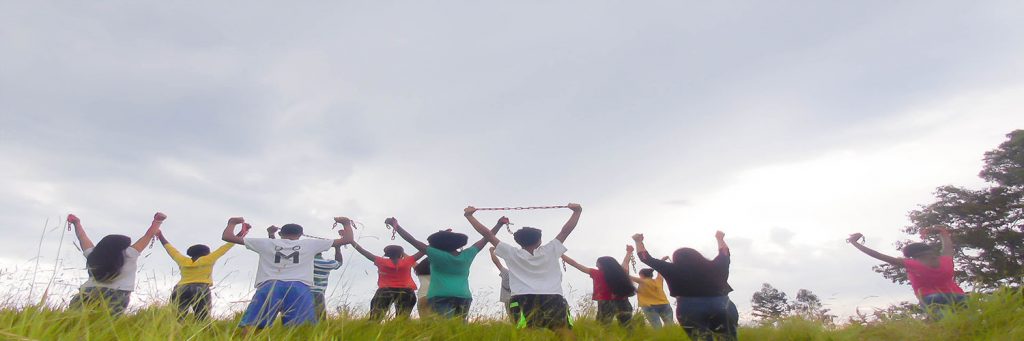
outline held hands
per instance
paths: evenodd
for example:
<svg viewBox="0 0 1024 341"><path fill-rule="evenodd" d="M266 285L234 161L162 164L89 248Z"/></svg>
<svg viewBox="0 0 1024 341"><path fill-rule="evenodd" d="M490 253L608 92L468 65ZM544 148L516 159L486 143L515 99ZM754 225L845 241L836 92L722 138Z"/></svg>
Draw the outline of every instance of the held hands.
<svg viewBox="0 0 1024 341"><path fill-rule="evenodd" d="M863 234L859 233L853 233L848 237L847 242L853 244L858 244L859 240L863 239Z"/></svg>
<svg viewBox="0 0 1024 341"><path fill-rule="evenodd" d="M268 233L272 235L278 232L279 229L280 228L274 225L271 225L266 229Z"/></svg>
<svg viewBox="0 0 1024 341"><path fill-rule="evenodd" d="M567 207L572 210L572 211L577 213L582 211L582 207L580 204L576 203L571 203L567 204Z"/></svg>
<svg viewBox="0 0 1024 341"><path fill-rule="evenodd" d="M398 221L396 218L392 217L385 219L385 224L391 226L400 226Z"/></svg>
<svg viewBox="0 0 1024 341"><path fill-rule="evenodd" d="M164 213L158 212L154 214L154 221L157 222L163 222L167 217Z"/></svg>
<svg viewBox="0 0 1024 341"><path fill-rule="evenodd" d="M635 242L642 243L644 239L644 238L643 234L639 233L632 235L632 238Z"/></svg>
<svg viewBox="0 0 1024 341"><path fill-rule="evenodd" d="M724 239L725 235L725 233L721 231L716 231L715 238L716 236L716 239L720 240Z"/></svg>
<svg viewBox="0 0 1024 341"><path fill-rule="evenodd" d="M67 218L67 222L71 223L72 224L76 224L76 225L80 223L80 219L76 216L73 214L68 214Z"/></svg>
<svg viewBox="0 0 1024 341"><path fill-rule="evenodd" d="M229 217L228 224L231 225L235 225L239 224L244 223L244 218L242 217L231 217L230 219Z"/></svg>
<svg viewBox="0 0 1024 341"><path fill-rule="evenodd" d="M473 215L477 210L474 206L469 206L464 209L464 216L468 217Z"/></svg>
<svg viewBox="0 0 1024 341"><path fill-rule="evenodd" d="M249 233L252 227L249 223L243 223L242 226L241 230L238 234L238 236L244 237L245 236Z"/></svg>
<svg viewBox="0 0 1024 341"><path fill-rule="evenodd" d="M337 223L344 224L342 225L347 225L351 223L351 219L350 219L346 217L338 216L340 217L335 217L334 220Z"/></svg>

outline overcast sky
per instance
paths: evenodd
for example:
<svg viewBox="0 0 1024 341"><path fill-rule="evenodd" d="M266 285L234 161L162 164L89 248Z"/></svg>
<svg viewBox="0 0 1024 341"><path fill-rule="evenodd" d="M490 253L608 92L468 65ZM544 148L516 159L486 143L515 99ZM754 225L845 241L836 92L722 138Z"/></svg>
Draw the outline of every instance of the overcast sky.
<svg viewBox="0 0 1024 341"><path fill-rule="evenodd" d="M215 246L228 216L243 216L257 227L296 222L315 235L332 235L330 217L343 214L365 223L361 242L378 254L390 241L382 219L395 215L419 238L446 227L475 236L460 212L466 206L518 206L581 203L585 208L579 228L566 242L570 255L589 265L601 255L620 257L631 233L645 232L656 256L687 245L712 256L715 230L724 230L733 252L731 297L746 315L752 293L765 281L793 295L801 288L813 290L839 315L914 299L909 285L895 285L869 269L875 262L844 243L847 233L864 232L868 245L893 255L909 210L931 201L934 187L949 184L978 187L982 153L1002 143L1005 134L1024 125L1024 29L1021 2L735 2L669 1L381 2L324 4L48 2L0 2L0 216L2 279L23 284L41 252L39 283L45 284L59 254L57 292L80 285L85 261L53 221L70 212L78 213L94 240L111 233L142 235L154 211L166 212L165 234L180 248L200 242ZM218 311L243 308L255 273L256 254L237 246L215 270ZM372 264L347 250L346 270L331 277L333 302L365 310L376 284ZM167 297L176 277L173 262L157 247L144 253L135 303ZM497 273L483 252L471 270L477 311L496 311ZM569 215L569 210L508 212L517 226L539 226L550 239ZM590 292L590 279L570 268L564 283L574 299ZM501 214L480 213L489 224ZM50 227L40 243L43 223L50 218Z"/></svg>

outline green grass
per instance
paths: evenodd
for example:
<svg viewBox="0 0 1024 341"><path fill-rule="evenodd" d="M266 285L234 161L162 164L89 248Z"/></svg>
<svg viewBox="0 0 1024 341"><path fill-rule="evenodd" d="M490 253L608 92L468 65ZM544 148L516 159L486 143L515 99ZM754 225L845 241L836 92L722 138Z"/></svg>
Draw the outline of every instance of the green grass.
<svg viewBox="0 0 1024 341"><path fill-rule="evenodd" d="M968 308L936 323L908 317L873 317L857 322L849 322L837 327L795 318L783 320L771 326L747 326L740 329L740 338L746 340L1024 340L1024 296L1021 291L1007 291L971 298ZM235 327L239 317L205 322L187 321L179 324L173 310L166 306L155 306L115 319L101 312L24 308L0 308L0 339L7 340L220 340L238 338ZM317 325L292 328L272 327L254 334L249 338L256 340L555 340L554 334L545 330L517 330L508 323L484 320L463 324L455 321L419 320L388 322L382 324L370 323L358 317L328 319ZM581 340L685 340L686 336L679 326L655 330L639 325L631 331L618 327L604 327L592 320L577 321L575 332Z"/></svg>

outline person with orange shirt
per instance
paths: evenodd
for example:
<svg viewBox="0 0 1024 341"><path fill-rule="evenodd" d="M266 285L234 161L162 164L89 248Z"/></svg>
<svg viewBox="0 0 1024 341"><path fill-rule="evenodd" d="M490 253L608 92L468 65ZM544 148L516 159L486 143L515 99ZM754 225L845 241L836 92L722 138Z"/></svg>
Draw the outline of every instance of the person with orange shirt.
<svg viewBox="0 0 1024 341"><path fill-rule="evenodd" d="M377 266L378 270L378 288L370 302L370 308L369 319L378 322L384 319L393 304L395 306L395 318L408 319L417 302L417 297L415 291L417 287L412 278L412 269L417 265L417 261L425 255L422 251L410 256L404 253L404 249L398 245L389 245L383 248L384 257L377 256L360 246L356 241L351 244L357 251Z"/></svg>

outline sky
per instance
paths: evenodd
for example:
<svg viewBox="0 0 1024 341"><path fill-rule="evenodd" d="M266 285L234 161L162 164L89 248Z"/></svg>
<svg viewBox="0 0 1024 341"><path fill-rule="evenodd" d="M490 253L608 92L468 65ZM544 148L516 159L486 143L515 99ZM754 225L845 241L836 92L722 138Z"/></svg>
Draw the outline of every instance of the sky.
<svg viewBox="0 0 1024 341"><path fill-rule="evenodd" d="M48 303L59 304L84 280L84 261L58 221L69 212L79 215L93 239L113 233L141 236L155 211L166 212L165 234L178 247L199 243L216 246L227 217L243 216L257 228L299 222L312 235L331 236L331 217L345 215L363 223L359 242L376 252L392 242L382 220L394 215L419 239L445 227L476 236L461 214L463 207L583 204L583 220L566 244L572 257L590 265L599 256L621 257L632 233L643 232L655 256L688 246L713 256L715 230L723 230L732 250L731 297L749 320L750 296L766 282L794 296L800 288L815 292L840 317L915 299L908 285L897 285L870 270L876 262L843 242L848 233L863 232L869 246L894 255L910 210L931 202L936 186L986 186L977 176L983 152L995 148L1010 131L1024 127L1024 26L1019 24L1020 2L853 2L548 1L350 2L283 5L275 2L149 3L111 1L99 3L53 2L0 2L0 231L0 281L14 283L7 296L37 301L53 276ZM256 254L237 246L214 271L217 310L222 314L243 309L255 274ZM376 284L373 265L347 248L344 269L332 275L331 304L365 310ZM144 252L133 307L166 299L177 276L172 262L158 246ZM498 273L483 253L472 266L475 314L497 312ZM551 239L570 214L567 209L507 212L516 226L538 226ZM570 268L563 283L571 302L586 301L591 280ZM501 214L481 212L480 219L488 224Z"/></svg>

